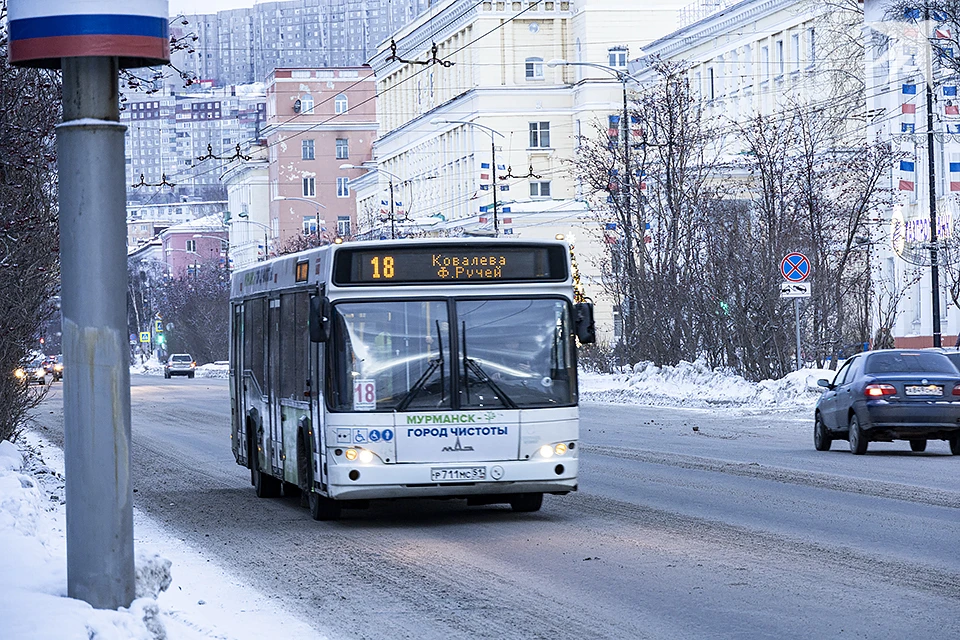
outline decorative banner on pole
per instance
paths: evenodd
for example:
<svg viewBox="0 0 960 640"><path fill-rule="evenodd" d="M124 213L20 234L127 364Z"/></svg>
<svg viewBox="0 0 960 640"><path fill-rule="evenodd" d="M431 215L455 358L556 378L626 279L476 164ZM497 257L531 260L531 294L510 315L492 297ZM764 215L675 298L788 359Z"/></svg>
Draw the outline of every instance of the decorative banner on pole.
<svg viewBox="0 0 960 640"><path fill-rule="evenodd" d="M135 2L112 0L8 0L9 35L9 61L15 65L48 68L60 68L62 58L85 57L118 57L120 67L127 68L162 65L169 62L170 52L167 0L139 0Z"/></svg>

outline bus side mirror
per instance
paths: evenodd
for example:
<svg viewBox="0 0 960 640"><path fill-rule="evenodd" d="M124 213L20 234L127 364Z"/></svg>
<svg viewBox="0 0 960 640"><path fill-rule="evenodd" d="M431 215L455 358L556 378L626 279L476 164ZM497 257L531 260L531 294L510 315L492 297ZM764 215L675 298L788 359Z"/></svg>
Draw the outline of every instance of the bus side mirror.
<svg viewBox="0 0 960 640"><path fill-rule="evenodd" d="M582 302L575 304L575 329L576 335L581 344L587 344L594 343L596 339L593 306L592 302Z"/></svg>
<svg viewBox="0 0 960 640"><path fill-rule="evenodd" d="M331 307L329 299L324 296L311 296L310 301L309 323L310 341L318 343L326 342L330 338Z"/></svg>

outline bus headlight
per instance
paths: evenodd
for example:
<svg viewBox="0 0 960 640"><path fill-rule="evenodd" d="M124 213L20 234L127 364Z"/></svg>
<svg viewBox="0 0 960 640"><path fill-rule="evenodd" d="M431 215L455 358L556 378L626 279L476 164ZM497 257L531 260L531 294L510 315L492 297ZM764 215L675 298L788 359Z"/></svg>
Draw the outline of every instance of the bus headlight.
<svg viewBox="0 0 960 640"><path fill-rule="evenodd" d="M358 450L350 448L346 450L344 454L348 461L355 461L358 457Z"/></svg>
<svg viewBox="0 0 960 640"><path fill-rule="evenodd" d="M541 457L546 458L551 458L554 454L554 450L553 446L549 445L543 445L539 450Z"/></svg>
<svg viewBox="0 0 960 640"><path fill-rule="evenodd" d="M366 464L372 462L374 458L374 454L370 451L365 449L359 450L358 458L360 462Z"/></svg>
<svg viewBox="0 0 960 640"><path fill-rule="evenodd" d="M538 451L540 457L545 458L550 458L554 456L562 456L566 454L568 450L568 445L565 443L558 443L556 444L545 444L540 447Z"/></svg>
<svg viewBox="0 0 960 640"><path fill-rule="evenodd" d="M554 448L555 454L559 456L563 455L567 452L567 447L565 443L558 443Z"/></svg>
<svg viewBox="0 0 960 640"><path fill-rule="evenodd" d="M375 455L372 451L364 449L350 448L345 451L344 455L347 460L352 462L357 461L364 464L368 464L374 461Z"/></svg>

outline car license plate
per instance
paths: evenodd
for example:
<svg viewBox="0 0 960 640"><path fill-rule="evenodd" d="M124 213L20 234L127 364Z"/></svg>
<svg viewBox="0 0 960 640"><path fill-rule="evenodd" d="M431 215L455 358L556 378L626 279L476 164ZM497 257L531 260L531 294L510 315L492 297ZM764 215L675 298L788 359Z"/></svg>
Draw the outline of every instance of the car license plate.
<svg viewBox="0 0 960 640"><path fill-rule="evenodd" d="M475 481L484 480L486 476L486 467L455 467L453 468L431 468L431 480L434 482L452 482Z"/></svg>
<svg viewBox="0 0 960 640"><path fill-rule="evenodd" d="M905 394L909 396L943 396L943 390L942 386L936 385L905 385Z"/></svg>

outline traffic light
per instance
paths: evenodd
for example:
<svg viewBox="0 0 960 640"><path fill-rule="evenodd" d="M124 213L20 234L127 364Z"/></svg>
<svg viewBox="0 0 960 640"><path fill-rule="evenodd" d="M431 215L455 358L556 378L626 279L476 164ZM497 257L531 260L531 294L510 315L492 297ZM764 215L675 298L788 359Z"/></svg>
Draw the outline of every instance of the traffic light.
<svg viewBox="0 0 960 640"><path fill-rule="evenodd" d="M166 339L165 334L161 333L160 333L158 334L157 335L157 343L159 347L164 347L166 343Z"/></svg>

